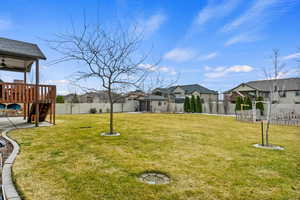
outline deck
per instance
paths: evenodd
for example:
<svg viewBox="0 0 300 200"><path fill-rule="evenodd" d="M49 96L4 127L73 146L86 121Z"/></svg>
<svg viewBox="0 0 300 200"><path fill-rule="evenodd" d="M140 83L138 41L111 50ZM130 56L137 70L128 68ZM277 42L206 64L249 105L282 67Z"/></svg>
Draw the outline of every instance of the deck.
<svg viewBox="0 0 300 200"><path fill-rule="evenodd" d="M35 97L37 91L38 94L38 102L41 103L54 103L56 98L56 86L54 85L40 85L36 86L35 84L13 83L10 83L4 82L5 83L0 83L0 103L34 103L36 102ZM36 89L37 86L37 90Z"/></svg>

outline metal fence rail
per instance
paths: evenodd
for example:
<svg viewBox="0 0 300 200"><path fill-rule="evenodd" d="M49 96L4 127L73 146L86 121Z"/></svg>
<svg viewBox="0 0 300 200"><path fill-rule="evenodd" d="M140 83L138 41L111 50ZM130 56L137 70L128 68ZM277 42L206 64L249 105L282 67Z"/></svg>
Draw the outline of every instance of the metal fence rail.
<svg viewBox="0 0 300 200"><path fill-rule="evenodd" d="M270 117L270 123L273 124L279 125L296 126L300 126L300 115L299 113L289 112L275 112L277 113L272 113ZM257 121L266 120L266 116L261 116L257 109L255 113L251 110L245 110L243 111L237 111L236 114L236 120L243 121L253 122Z"/></svg>

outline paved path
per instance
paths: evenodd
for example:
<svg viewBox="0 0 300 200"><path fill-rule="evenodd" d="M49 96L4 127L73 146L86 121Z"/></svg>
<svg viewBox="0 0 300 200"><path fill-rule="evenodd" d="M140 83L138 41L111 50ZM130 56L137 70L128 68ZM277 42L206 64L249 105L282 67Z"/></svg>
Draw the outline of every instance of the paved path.
<svg viewBox="0 0 300 200"><path fill-rule="evenodd" d="M23 117L4 117L0 118L0 127L2 136L8 140L13 146L13 151L7 159L4 164L2 170L2 188L4 199L9 200L21 200L21 199L13 183L11 174L12 168L13 163L15 159L19 152L19 145L13 140L7 136L7 133L12 130L19 128L33 128L36 126L33 124L28 124L24 119L23 121ZM41 125L39 126L50 126L52 125L47 122L43 122L39 124Z"/></svg>

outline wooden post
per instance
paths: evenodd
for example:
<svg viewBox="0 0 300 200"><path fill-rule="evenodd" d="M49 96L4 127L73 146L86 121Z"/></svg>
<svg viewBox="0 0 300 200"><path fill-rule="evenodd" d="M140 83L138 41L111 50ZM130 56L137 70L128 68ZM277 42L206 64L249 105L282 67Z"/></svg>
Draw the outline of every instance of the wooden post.
<svg viewBox="0 0 300 200"><path fill-rule="evenodd" d="M256 109L256 101L254 101L253 105L252 103L252 108L253 122L255 123L257 119L257 115L255 114L257 114Z"/></svg>
<svg viewBox="0 0 300 200"><path fill-rule="evenodd" d="M264 129L263 125L264 123L262 119L261 122L261 130L262 142L262 146L264 146Z"/></svg>
<svg viewBox="0 0 300 200"><path fill-rule="evenodd" d="M27 113L27 104L26 100L27 102L26 93L26 86L27 78L26 69L25 67L24 75L24 79L23 94L23 98L24 102L23 111L24 120L26 119Z"/></svg>
<svg viewBox="0 0 300 200"><path fill-rule="evenodd" d="M35 93L35 101L36 105L35 110L35 126L38 127L39 125L39 87L38 89L39 83L39 60L36 60L36 78Z"/></svg>
<svg viewBox="0 0 300 200"><path fill-rule="evenodd" d="M55 120L56 116L56 85L54 88L54 97L55 97L53 101L53 124L55 125L56 124Z"/></svg>

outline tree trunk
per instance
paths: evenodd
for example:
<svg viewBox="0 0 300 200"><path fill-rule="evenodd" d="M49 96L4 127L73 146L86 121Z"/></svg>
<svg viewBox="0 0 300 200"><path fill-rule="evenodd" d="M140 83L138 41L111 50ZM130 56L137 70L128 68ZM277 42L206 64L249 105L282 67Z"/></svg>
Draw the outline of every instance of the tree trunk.
<svg viewBox="0 0 300 200"><path fill-rule="evenodd" d="M111 94L111 90L109 87L108 92L109 99L110 105L110 129L109 133L112 134L113 134L113 100Z"/></svg>
<svg viewBox="0 0 300 200"><path fill-rule="evenodd" d="M111 100L110 105L110 134L113 134L113 103Z"/></svg>
<svg viewBox="0 0 300 200"><path fill-rule="evenodd" d="M269 131L269 129L271 114L271 110L272 104L271 106L272 102L269 102L268 107L267 120L266 135L266 146L269 146L269 133L268 135Z"/></svg>

